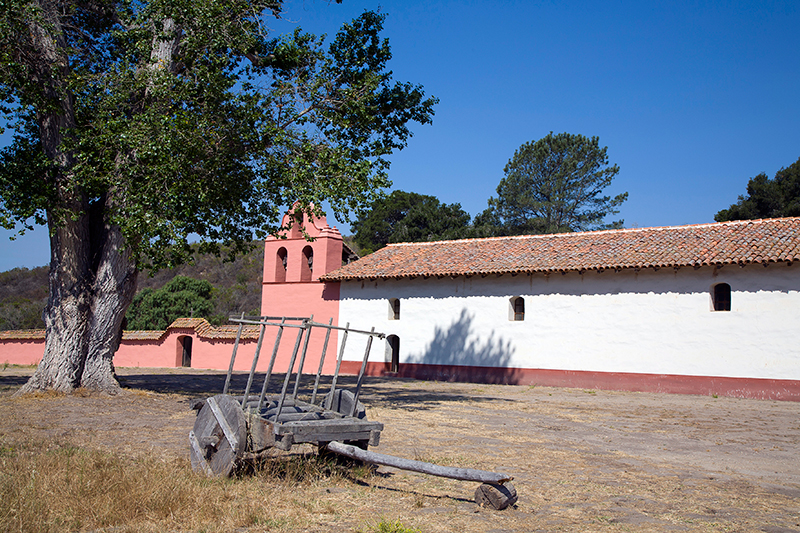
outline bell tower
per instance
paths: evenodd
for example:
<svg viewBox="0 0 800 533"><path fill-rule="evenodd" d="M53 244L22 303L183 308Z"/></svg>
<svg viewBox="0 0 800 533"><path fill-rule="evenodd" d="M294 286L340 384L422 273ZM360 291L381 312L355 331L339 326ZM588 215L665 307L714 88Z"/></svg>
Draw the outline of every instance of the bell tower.
<svg viewBox="0 0 800 533"><path fill-rule="evenodd" d="M338 325L339 313L340 283L319 281L320 277L340 267L355 255L344 242L337 228L329 226L324 216L313 217L301 210L293 210L283 216L282 227L288 227L291 221L291 227L277 236L270 236L265 242L261 310L262 316L279 317L313 317L315 322L327 324L332 319L334 325ZM324 371L331 374L335 368L337 339L336 330L332 330L327 350ZM318 365L324 339L321 335L319 339L311 338L308 347L309 359L307 364ZM283 343L276 362L277 368L288 367L291 343Z"/></svg>
<svg viewBox="0 0 800 533"><path fill-rule="evenodd" d="M265 287L273 284L318 283L319 277L342 266L343 260L350 253L344 244L340 232L334 227L329 226L324 216L313 218L306 213L299 212L298 220L291 220L296 216L292 213L285 214L281 225L285 227L292 221L291 228L276 236L269 236L265 243L263 282ZM262 313L267 293L262 291Z"/></svg>

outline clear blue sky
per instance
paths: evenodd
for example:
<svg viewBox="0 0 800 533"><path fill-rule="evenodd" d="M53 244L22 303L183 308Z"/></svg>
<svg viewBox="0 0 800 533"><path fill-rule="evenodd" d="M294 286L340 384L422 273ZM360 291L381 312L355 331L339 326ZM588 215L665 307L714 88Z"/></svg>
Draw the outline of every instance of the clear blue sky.
<svg viewBox="0 0 800 533"><path fill-rule="evenodd" d="M397 80L423 84L427 93L440 98L433 126L415 126L408 148L392 157L390 176L396 188L435 196L445 203L458 203L473 216L483 210L503 175L503 167L522 143L541 138L551 131L597 136L620 171L608 194L630 193L620 212L627 228L712 222L714 214L737 200L749 178L763 171L771 177L779 170L800 158L800 1L690 2L603 1L589 2L443 2L431 0L346 0L340 5L318 0L289 0L285 17L312 32L333 35L341 23L368 9L379 9L388 15L384 33L390 40L394 56L390 65ZM50 261L45 229L41 228L11 243L6 232L0 234L0 272L17 266L34 267ZM269 22L276 31L291 29L287 24Z"/></svg>

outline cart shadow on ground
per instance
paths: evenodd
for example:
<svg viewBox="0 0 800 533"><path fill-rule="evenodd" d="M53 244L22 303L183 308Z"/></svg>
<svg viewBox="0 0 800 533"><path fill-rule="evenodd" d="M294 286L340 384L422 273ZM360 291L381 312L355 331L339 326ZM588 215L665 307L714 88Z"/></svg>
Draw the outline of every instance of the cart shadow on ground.
<svg viewBox="0 0 800 533"><path fill-rule="evenodd" d="M468 401L477 404L493 402L514 402L510 399L483 394L474 395L464 391L451 391L431 390L438 382L417 380L406 378L365 376L360 398L366 404L379 405L409 411L431 410L446 404ZM176 394L199 398L214 396L222 393L227 375L224 371L185 369L157 369L117 368L117 378L124 390L153 392L165 394ZM27 382L36 367L16 367L0 373L0 391L14 391ZM235 372L231 377L230 391L231 395L241 395L246 388L249 372ZM285 380L285 373L272 374L268 394L279 394ZM357 375L339 375L336 387L354 390L357 383ZM311 394L315 376L304 374L299 389L300 396ZM265 373L255 373L250 394L260 394ZM319 392L324 395L331 387L331 376L321 376ZM295 385L292 380L289 391Z"/></svg>
<svg viewBox="0 0 800 533"><path fill-rule="evenodd" d="M404 472L395 468L367 463L332 453L320 454L315 446L306 444L297 446L290 451L272 449L260 457L247 459L240 462L231 475L235 478L268 474L269 478L298 483L305 481L307 477L322 474L327 478L339 477L360 488L378 490L411 497L416 500L451 501L461 504L475 504L474 500L450 493L444 494L426 490L419 486L414 488L391 486L394 476ZM335 492L339 490L352 490L352 488L332 487L328 492ZM411 473L410 476L419 476L424 480L426 475Z"/></svg>
<svg viewBox="0 0 800 533"><path fill-rule="evenodd" d="M476 396L455 392L445 392L429 390L431 382L422 382L410 379L393 377L389 378L366 376L363 383L360 398L364 403L384 406L412 411L434 409L444 404L467 401L479 403L509 400L484 395ZM135 372L129 369L119 369L118 378L123 388L130 390L142 390L160 393L170 393L201 397L213 396L222 393L226 378L226 372L168 370L163 373ZM245 372L237 372L232 375L229 391L231 395L242 395L246 388L249 374ZM285 372L271 375L268 394L279 394L285 381ZM301 397L310 395L314 385L314 375L303 375L298 393ZM355 390L358 376L340 375L337 381L337 388ZM250 391L251 394L259 394L262 389L265 373L255 373ZM331 376L322 376L319 385L319 394L325 394L331 388ZM294 386L293 379L289 385L290 394ZM5 383L0 376L0 386Z"/></svg>

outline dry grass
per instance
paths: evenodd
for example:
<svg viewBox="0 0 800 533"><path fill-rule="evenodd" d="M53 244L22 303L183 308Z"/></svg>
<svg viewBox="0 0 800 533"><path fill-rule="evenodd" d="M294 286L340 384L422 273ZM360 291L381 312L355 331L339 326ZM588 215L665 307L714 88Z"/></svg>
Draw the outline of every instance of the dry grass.
<svg viewBox="0 0 800 533"><path fill-rule="evenodd" d="M0 519L5 531L33 533L104 530L118 532L181 530L211 532L240 530L277 531L302 527L310 515L338 513L336 507L330 503L285 497L304 485L307 489L320 482L333 486L359 475L370 476L370 469L353 470L312 454L298 454L269 457L232 479L210 479L192 472L187 459L171 457L164 459L149 455L133 459L109 452L83 449L64 443L31 442L0 445Z"/></svg>

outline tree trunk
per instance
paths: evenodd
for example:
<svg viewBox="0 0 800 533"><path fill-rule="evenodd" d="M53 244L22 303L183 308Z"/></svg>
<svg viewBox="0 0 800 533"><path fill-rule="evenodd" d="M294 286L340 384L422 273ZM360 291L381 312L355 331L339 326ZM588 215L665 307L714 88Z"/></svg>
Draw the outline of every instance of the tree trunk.
<svg viewBox="0 0 800 533"><path fill-rule="evenodd" d="M45 312L46 338L44 356L33 376L20 390L20 394L49 389L67 392L79 386L114 394L120 390L114 374L113 356L120 343L124 316L135 292L137 272L128 250L123 247L123 237L118 228L107 223L104 218L105 209L97 207L75 220L70 220L51 231L51 259L49 281L50 294Z"/></svg>
<svg viewBox="0 0 800 533"><path fill-rule="evenodd" d="M44 355L35 373L21 389L20 393L51 389L67 392L79 385L85 359L85 348L88 337L88 323L86 319L90 305L89 296L86 285L88 270L85 259L88 249L88 233L84 216L55 229L50 227L51 257L49 279L49 296L44 316L46 330Z"/></svg>
<svg viewBox="0 0 800 533"><path fill-rule="evenodd" d="M94 280L93 300L86 362L81 380L82 387L114 393L119 386L114 376L113 357L120 344L125 314L135 294L138 271L131 257L130 251L125 245L124 238L118 227L113 226L102 220L102 244L97 251L97 267Z"/></svg>

